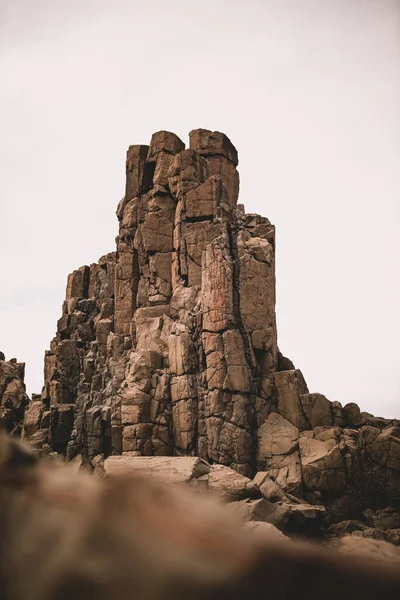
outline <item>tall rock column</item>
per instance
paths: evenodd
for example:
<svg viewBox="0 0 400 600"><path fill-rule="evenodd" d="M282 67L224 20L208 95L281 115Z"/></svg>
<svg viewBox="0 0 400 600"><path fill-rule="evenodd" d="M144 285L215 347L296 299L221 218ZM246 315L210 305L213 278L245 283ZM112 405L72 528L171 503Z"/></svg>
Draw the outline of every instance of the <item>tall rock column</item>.
<svg viewBox="0 0 400 600"><path fill-rule="evenodd" d="M137 260L133 244L136 231L137 217L138 196L148 185L148 178L146 166L146 158L149 146L139 145L129 147L127 154L126 169L126 188L125 197L118 207L117 214L120 221L120 229L117 241L117 261L115 281L115 333L122 335L130 335L131 322L136 306L136 298L139 279Z"/></svg>
<svg viewBox="0 0 400 600"><path fill-rule="evenodd" d="M244 214L243 207L237 205L239 183L237 151L225 134L201 129L190 132L190 149L173 133L161 131L154 134L149 145L130 146L127 154L125 195L118 206L119 233L116 252L105 256L93 265L82 267L69 276L66 297L57 333L45 358L45 385L41 399L50 414L49 446L72 457L79 451L90 460L97 454L131 452L143 455L178 454L198 454L208 460L228 464L247 475L255 468L258 425L266 419L274 402L272 376L277 368L278 356L275 319L274 229L266 218Z"/></svg>
<svg viewBox="0 0 400 600"><path fill-rule="evenodd" d="M137 261L139 275L136 296L136 308L131 325L133 351L129 357L125 378L117 393L116 416L119 408L121 433L120 444L121 450L146 454L170 454L173 450L171 435L169 396L169 375L165 367L169 317L169 304L172 292L173 226L176 204L168 187L168 172L176 154L182 151L184 144L175 134L162 131L153 135L146 156L145 171L152 173L152 180L147 189L143 188L136 198L126 204L123 210L122 223L128 217L131 222L133 241L133 251Z"/></svg>

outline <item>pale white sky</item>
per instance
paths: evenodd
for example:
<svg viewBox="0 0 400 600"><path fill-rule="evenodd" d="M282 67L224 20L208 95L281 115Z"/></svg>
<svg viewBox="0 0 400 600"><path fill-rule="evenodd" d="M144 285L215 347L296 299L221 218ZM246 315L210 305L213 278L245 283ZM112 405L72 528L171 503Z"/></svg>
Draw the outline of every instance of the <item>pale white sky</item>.
<svg viewBox="0 0 400 600"><path fill-rule="evenodd" d="M113 250L117 226L115 209L124 191L124 155L129 144L148 143L153 132L162 129L174 131L186 141L189 130L200 127L225 131L239 150L241 182L240 200L249 212L259 212L277 225L277 308L280 348L303 371L310 388L344 404L355 400L363 409L379 415L400 417L400 68L400 0L157 0L0 0L0 262L0 350L27 362L27 391L41 392L44 352L56 330L68 272Z"/></svg>

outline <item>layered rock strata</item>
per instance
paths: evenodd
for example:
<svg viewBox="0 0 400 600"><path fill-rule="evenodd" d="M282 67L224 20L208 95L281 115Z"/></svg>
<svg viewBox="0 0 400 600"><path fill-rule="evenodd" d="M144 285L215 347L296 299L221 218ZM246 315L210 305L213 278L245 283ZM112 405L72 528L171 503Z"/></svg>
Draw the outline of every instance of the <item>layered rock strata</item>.
<svg viewBox="0 0 400 600"><path fill-rule="evenodd" d="M24 437L45 452L52 450L72 459L79 454L87 461L128 452L130 457L197 456L208 463L224 465L247 477L257 474L266 491L263 497L299 498L304 502L326 507L332 521L353 518L366 508L400 507L400 423L374 418L351 404L344 407L320 394L310 393L301 372L278 350L275 309L275 228L266 218L246 213L238 203L239 184L237 151L225 134L199 129L189 133L189 149L175 134L163 131L154 134L149 146L131 146L127 152L125 196L118 205L119 232L116 251L102 257L97 263L79 268L68 277L66 296L56 334L45 357L45 383L40 401L34 400L27 411Z"/></svg>

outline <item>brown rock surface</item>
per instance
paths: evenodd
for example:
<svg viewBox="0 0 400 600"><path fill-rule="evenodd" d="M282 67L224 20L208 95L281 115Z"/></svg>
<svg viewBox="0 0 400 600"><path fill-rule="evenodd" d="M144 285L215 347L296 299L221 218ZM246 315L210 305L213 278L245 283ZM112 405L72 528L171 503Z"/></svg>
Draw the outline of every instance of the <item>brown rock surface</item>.
<svg viewBox="0 0 400 600"><path fill-rule="evenodd" d="M248 478L223 465L212 465L208 477L208 487L210 491L230 501L238 501L247 498L258 498L260 495L260 491L255 483Z"/></svg>
<svg viewBox="0 0 400 600"><path fill-rule="evenodd" d="M345 536L340 539L337 547L337 551L342 554L353 556L355 555L361 560L366 560L371 559L375 561L381 561L385 563L389 562L399 568L400 568L400 549L385 541L368 538L362 538L354 536Z"/></svg>
<svg viewBox="0 0 400 600"><path fill-rule="evenodd" d="M326 526L346 520L364 520L363 510L400 509L400 422L376 418L351 403L343 407L318 393L310 393L302 373L278 350L275 305L275 228L266 217L245 213L243 206L237 204L239 185L237 152L227 135L199 128L190 133L189 148L173 133L161 131L154 134L149 145L130 146L127 155L125 196L117 207L119 230L115 251L91 265L79 268L68 277L66 295L56 333L45 356L42 399L35 398L26 412L23 436L45 455L55 451L70 460L81 455L82 464L100 470L104 456L106 471L130 456L138 460L198 457L211 465L210 486L235 499L248 493L249 480L259 471L263 473L262 498L245 500L253 512L267 501L274 507L287 502L326 508ZM26 402L22 380L16 364L1 362L1 378L2 413L10 431L18 432ZM300 520L323 509L293 509Z"/></svg>
<svg viewBox="0 0 400 600"><path fill-rule="evenodd" d="M169 484L136 476L110 477L94 477L75 467L67 468L58 461L38 461L34 454L9 436L0 436L0 575L2 600L58 600L71 597L81 600L85 598L129 600L194 598L212 600L268 597L294 600L305 596L309 600L352 600L356 594L365 600L397 600L400 594L399 549L380 541L351 537L338 540L339 552L289 540L268 523L260 521L241 526L227 508L214 500L202 498L187 486ZM270 514L279 512L276 505L270 504ZM262 500L251 504L269 504Z"/></svg>
<svg viewBox="0 0 400 600"><path fill-rule="evenodd" d="M278 413L271 413L265 423L260 427L259 432L257 463L259 469L267 472L283 490L295 494L301 494L302 480L301 465L299 451L299 432L298 428L291 424Z"/></svg>
<svg viewBox="0 0 400 600"><path fill-rule="evenodd" d="M270 523L266 522L256 521L250 521L244 524L244 526L248 531L250 531L260 539L262 540L277 541L278 543L283 541L286 542L290 542L290 538L286 536L276 527Z"/></svg>
<svg viewBox="0 0 400 600"><path fill-rule="evenodd" d="M198 479L210 473L210 465L197 457L147 457L131 455L125 452L122 456L111 456L106 459L104 464L105 474L111 476L125 474L134 474L143 476L147 478L154 478L172 483L188 483L194 479Z"/></svg>
<svg viewBox="0 0 400 600"><path fill-rule="evenodd" d="M15 358L6 362L4 353L0 352L0 429L17 436L21 435L24 417L25 408L29 403L29 399L25 391L24 379L25 367L25 363L18 363Z"/></svg>
<svg viewBox="0 0 400 600"><path fill-rule="evenodd" d="M264 522L269 523L281 530L285 528L289 520L289 511L287 507L279 504L269 502L262 498L254 500L247 499L231 503L229 507L230 512L239 518L243 523L256 522Z"/></svg>

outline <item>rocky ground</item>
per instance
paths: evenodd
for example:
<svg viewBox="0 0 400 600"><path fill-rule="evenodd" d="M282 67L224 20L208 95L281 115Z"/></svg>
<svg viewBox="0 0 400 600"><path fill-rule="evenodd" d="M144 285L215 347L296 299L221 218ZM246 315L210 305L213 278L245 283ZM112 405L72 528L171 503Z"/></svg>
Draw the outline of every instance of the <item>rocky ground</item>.
<svg viewBox="0 0 400 600"><path fill-rule="evenodd" d="M118 206L119 233L116 250L89 266L83 266L68 276L66 295L56 333L44 358L44 390L29 401L25 393L22 362L0 360L1 421L7 430L31 444L43 457L59 455L74 466L111 477L120 469L187 481L190 485L224 497L246 523L270 523L289 535L322 536L327 543L345 536L400 544L400 423L361 412L357 405L331 402L321 393L310 393L301 372L280 353L277 343L275 304L275 230L267 218L245 213L243 206L237 204L239 191L238 158L236 149L224 134L200 129L189 133L189 149L175 134L163 131L154 134L149 146L131 146L127 153L125 195Z"/></svg>
<svg viewBox="0 0 400 600"><path fill-rule="evenodd" d="M2 600L58 600L95 598L101 600L109 598L155 600L186 598L224 600L270 598L278 600L321 600L353 600L355 596L368 600L398 600L400 592L400 549L384 541L347 536L336 540L336 544L323 547L314 543L293 541L268 522L256 521L241 522L237 502L230 503L229 508L215 498L204 497L204 477L215 491L237 495L243 492L243 477L224 467L210 467L203 460L189 457L135 457L130 462L131 475L126 474L126 457L117 456L106 459L109 477L100 477L76 470L77 464L41 459L11 436L0 435L0 580ZM245 493L254 492L254 486L249 484Z"/></svg>

